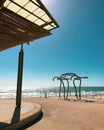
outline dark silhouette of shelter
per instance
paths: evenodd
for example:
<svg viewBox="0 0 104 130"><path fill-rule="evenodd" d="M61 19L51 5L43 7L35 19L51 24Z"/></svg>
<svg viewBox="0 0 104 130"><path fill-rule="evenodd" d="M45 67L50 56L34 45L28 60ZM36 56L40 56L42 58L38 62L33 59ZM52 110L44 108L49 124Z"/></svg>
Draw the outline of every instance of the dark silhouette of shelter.
<svg viewBox="0 0 104 130"><path fill-rule="evenodd" d="M52 33L50 31L54 29L59 27L59 26L52 16L48 11L40 0L0 0L0 51L7 49L11 47L16 46L21 44L21 49L19 53L18 68L17 87L16 103L17 107L20 107L21 105L21 96L22 82L23 64L24 55L23 46L24 43L28 43L31 41L47 36L48 36Z"/></svg>

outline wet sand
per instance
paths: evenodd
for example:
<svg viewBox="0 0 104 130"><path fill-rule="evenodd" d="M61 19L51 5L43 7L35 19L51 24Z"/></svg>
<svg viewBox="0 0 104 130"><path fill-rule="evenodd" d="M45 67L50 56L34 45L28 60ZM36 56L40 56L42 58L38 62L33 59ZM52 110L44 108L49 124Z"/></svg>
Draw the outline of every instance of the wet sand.
<svg viewBox="0 0 104 130"><path fill-rule="evenodd" d="M22 128L21 130L104 130L104 98L103 100L99 100L99 99L93 102L77 101L66 101L57 97L48 97L47 99L43 98L38 98L22 99L24 100L31 103L35 102L40 104L42 107L43 112L43 116L41 120L40 121L36 123L31 125L31 126L27 128L27 127ZM28 124L27 126L29 126Z"/></svg>

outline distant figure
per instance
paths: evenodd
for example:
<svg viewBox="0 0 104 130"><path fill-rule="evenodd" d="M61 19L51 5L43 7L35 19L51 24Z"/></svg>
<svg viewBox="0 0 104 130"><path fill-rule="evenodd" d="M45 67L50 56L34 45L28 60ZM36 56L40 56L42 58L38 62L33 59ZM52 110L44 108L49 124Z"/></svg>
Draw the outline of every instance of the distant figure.
<svg viewBox="0 0 104 130"><path fill-rule="evenodd" d="M47 92L45 92L45 98L47 98Z"/></svg>

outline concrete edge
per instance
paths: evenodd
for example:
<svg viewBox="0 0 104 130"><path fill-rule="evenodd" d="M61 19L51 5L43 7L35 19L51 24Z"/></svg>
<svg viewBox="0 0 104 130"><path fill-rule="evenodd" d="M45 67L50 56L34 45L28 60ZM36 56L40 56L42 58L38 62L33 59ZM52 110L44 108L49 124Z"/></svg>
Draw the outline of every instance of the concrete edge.
<svg viewBox="0 0 104 130"><path fill-rule="evenodd" d="M28 112L27 116L24 117L19 121L12 124L10 124L5 127L1 129L0 130L16 130L28 124L29 123L30 123L38 118L39 116L42 112L42 108L40 104L37 104L40 106L38 110L34 112L34 110L32 110L29 112ZM23 115L24 115L24 114L23 113Z"/></svg>

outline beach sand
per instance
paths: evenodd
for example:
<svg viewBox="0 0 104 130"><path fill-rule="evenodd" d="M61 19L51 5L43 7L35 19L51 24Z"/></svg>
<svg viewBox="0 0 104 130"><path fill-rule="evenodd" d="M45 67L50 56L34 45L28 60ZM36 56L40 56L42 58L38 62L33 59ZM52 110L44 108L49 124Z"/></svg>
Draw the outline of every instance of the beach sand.
<svg viewBox="0 0 104 130"><path fill-rule="evenodd" d="M38 122L34 124L27 128L25 127L20 130L104 130L104 100L99 100L99 99L94 102L76 101L66 101L57 97L48 97L47 99L43 98L38 98L22 99L30 103L36 102L37 103L41 104L43 112L43 116L41 120ZM27 126L29 126L28 124Z"/></svg>

